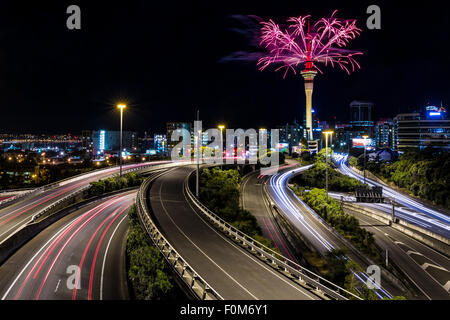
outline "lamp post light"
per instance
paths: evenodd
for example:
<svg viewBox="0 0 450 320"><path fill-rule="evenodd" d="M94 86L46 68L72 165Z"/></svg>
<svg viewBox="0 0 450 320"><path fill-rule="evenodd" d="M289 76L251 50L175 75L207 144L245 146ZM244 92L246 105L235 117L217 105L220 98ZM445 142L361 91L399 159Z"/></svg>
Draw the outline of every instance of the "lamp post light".
<svg viewBox="0 0 450 320"><path fill-rule="evenodd" d="M332 138L333 131L324 131L323 134L325 134L326 144L326 201L328 204L328 138L329 134Z"/></svg>
<svg viewBox="0 0 450 320"><path fill-rule="evenodd" d="M196 146L196 197L199 198L199 174L200 154L200 144L202 141L202 131L198 129L196 137L196 142L194 146L195 148ZM197 108L197 122L199 122L200 121L199 116L199 111Z"/></svg>
<svg viewBox="0 0 450 320"><path fill-rule="evenodd" d="M364 141L364 186L366 183L366 147L368 135L364 135L363 137Z"/></svg>
<svg viewBox="0 0 450 320"><path fill-rule="evenodd" d="M223 125L219 125L218 127L220 130L221 141L220 142L221 155L223 158L223 129L226 127Z"/></svg>
<svg viewBox="0 0 450 320"><path fill-rule="evenodd" d="M118 104L117 106L120 110L120 149L119 153L120 165L120 176L122 176L122 166L123 162L122 155L123 145L122 147L123 137L123 111L126 107L126 105L124 104Z"/></svg>

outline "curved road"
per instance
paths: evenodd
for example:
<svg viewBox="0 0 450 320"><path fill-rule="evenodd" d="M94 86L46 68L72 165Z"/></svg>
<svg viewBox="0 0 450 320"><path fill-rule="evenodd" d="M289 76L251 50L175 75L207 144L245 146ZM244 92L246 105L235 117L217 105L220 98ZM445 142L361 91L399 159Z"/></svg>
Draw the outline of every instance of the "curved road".
<svg viewBox="0 0 450 320"><path fill-rule="evenodd" d="M59 186L32 194L21 199L7 207L0 210L0 244L9 236L28 223L34 214L81 187L85 186L94 181L100 180L119 172L119 168L115 167L99 171L91 172L75 178L62 182ZM168 163L168 161L158 161L156 162L126 165L122 168L125 170L151 165L155 165Z"/></svg>
<svg viewBox="0 0 450 320"><path fill-rule="evenodd" d="M386 225L380 225L379 221L357 212L352 212L353 215L358 218L362 227L373 233L376 240L380 247L388 249L388 255L390 260L394 261L406 276L420 291L424 295L417 297L433 300L450 299L450 260L446 257L429 247L391 227Z"/></svg>
<svg viewBox="0 0 450 320"><path fill-rule="evenodd" d="M312 166L306 166L298 168L288 168L280 170L280 172L270 177L269 183L266 185L268 194L277 206L286 216L292 223L309 241L323 256L335 249L347 246L336 233L329 230L324 224L320 222L320 217L308 207L288 188L287 184L289 179L303 171L307 170ZM375 292L379 298L387 297L390 298L395 295L403 295L403 292L382 277L382 287L377 286L378 288ZM368 263L358 255L349 250L348 256L362 267L367 269ZM366 283L368 276L363 272L353 273L361 282Z"/></svg>
<svg viewBox="0 0 450 320"><path fill-rule="evenodd" d="M157 223L167 239L178 252L182 253L184 259L225 299L271 299L292 300L299 299L303 300L318 299L315 295L273 269L234 243L206 222L188 201L184 192L184 184L189 173L194 170L193 166L174 169L155 180L150 190L150 204L156 218Z"/></svg>
<svg viewBox="0 0 450 320"><path fill-rule="evenodd" d="M388 250L389 261L393 261L411 283L419 290L416 298L433 300L438 299L450 299L450 259L444 255L436 251L430 247L412 238L389 225L384 224L373 218L348 208L343 208L346 212L354 216L359 220L362 227L373 233L376 241L383 250ZM330 196L338 200L343 196L348 198L348 195L343 193L330 192ZM360 204L354 203L359 206L364 207L369 204L362 203ZM372 209L382 211L380 207L373 206Z"/></svg>
<svg viewBox="0 0 450 320"><path fill-rule="evenodd" d="M390 198L394 198L396 203L400 204L404 208L395 208L402 216L402 218L412 223L448 238L450 235L450 218L444 210L440 211L433 206L422 203L413 198L398 191L384 184L371 180L366 177L367 184L371 186L378 186L383 187L383 195ZM340 171L344 174L354 178L362 182L365 178L352 170L346 165L347 156L336 155L335 158ZM386 204L375 205L379 207L388 206Z"/></svg>
<svg viewBox="0 0 450 320"><path fill-rule="evenodd" d="M58 299L128 299L125 263L126 236L128 229L127 211L134 202L136 191L130 191L125 193L105 198L89 204L61 219L45 229L11 256L0 268L0 298L5 299L41 299L45 300Z"/></svg>
<svg viewBox="0 0 450 320"><path fill-rule="evenodd" d="M250 211L255 218L262 231L264 237L273 241L276 247L282 255L289 258L293 261L300 264L300 259L297 258L295 252L279 227L272 215L270 205L264 196L263 185L265 182L265 177L260 175L259 171L255 171L243 177L241 184L241 204L244 209Z"/></svg>

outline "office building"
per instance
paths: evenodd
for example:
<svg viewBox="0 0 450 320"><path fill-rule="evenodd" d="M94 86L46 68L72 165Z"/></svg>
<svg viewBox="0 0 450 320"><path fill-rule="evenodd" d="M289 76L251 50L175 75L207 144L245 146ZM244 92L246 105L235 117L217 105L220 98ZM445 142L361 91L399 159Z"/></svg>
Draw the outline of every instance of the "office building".
<svg viewBox="0 0 450 320"><path fill-rule="evenodd" d="M193 145L193 127L191 123L183 122L168 122L166 125L167 150L167 152L170 154L172 150L179 142L184 141L190 141L190 144ZM172 135L176 130L177 132L180 137L178 140L174 141L172 139ZM183 129L185 130L187 131L183 131Z"/></svg>
<svg viewBox="0 0 450 320"><path fill-rule="evenodd" d="M437 148L450 149L450 120L448 117L447 111L444 107L426 106L422 112L399 114L394 118L395 128L395 146L398 151L404 151L409 148L422 149L429 147Z"/></svg>
<svg viewBox="0 0 450 320"><path fill-rule="evenodd" d="M370 138L373 138L374 132L373 134L374 123L372 119L372 114L374 105L372 102L360 101L354 101L350 103L350 122L349 139L352 144L351 147L354 147L353 142L355 138L358 142L361 137L366 135Z"/></svg>
<svg viewBox="0 0 450 320"><path fill-rule="evenodd" d="M293 146L297 146L300 144L301 140L305 137L304 133L304 129L298 124L294 121L294 123L290 124L288 123L284 125L280 126L276 126L279 131L279 142L283 144L287 144L287 146L291 151Z"/></svg>
<svg viewBox="0 0 450 320"><path fill-rule="evenodd" d="M114 131L100 130L98 131L93 131L92 133L93 151L94 155L100 155L106 152L119 152L120 148L120 131ZM132 152L137 152L138 141L138 137L137 132L127 131L123 131L123 142L122 140L123 151Z"/></svg>
<svg viewBox="0 0 450 320"><path fill-rule="evenodd" d="M154 149L156 154L163 155L167 155L167 140L166 135L162 134L155 134L153 140L154 143L153 148Z"/></svg>
<svg viewBox="0 0 450 320"><path fill-rule="evenodd" d="M375 137L376 147L379 148L389 148L393 149L394 147L394 121L391 119L380 119L380 120L376 122L375 129Z"/></svg>

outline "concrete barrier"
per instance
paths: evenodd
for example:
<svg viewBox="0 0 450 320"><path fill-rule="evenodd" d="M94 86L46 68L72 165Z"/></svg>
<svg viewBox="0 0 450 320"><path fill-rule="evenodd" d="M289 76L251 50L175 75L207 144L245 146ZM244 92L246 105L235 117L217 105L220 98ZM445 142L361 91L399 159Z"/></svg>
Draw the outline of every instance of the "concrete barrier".
<svg viewBox="0 0 450 320"><path fill-rule="evenodd" d="M360 206L348 203L344 203L344 207L348 208L377 220L387 225L389 225L393 228L425 244L442 253L447 256L450 256L450 240L440 235L434 233L428 230L412 224L398 218L397 219L398 223L392 223L391 217L389 214L382 212L369 208L364 208Z"/></svg>
<svg viewBox="0 0 450 320"><path fill-rule="evenodd" d="M130 188L119 190L88 199L82 200L84 196L88 196L86 192L82 196L78 195L64 204L60 204L64 207L56 206L45 214L35 221L23 226L23 227L11 235L0 243L0 265L22 246L47 227L58 220L79 209L91 203L116 194L139 188L137 187ZM70 206L68 202L72 202Z"/></svg>
<svg viewBox="0 0 450 320"><path fill-rule="evenodd" d="M148 202L148 193L153 183L161 174L149 178L141 185L136 200L136 207L139 220L154 244L159 250L171 268L175 276L175 280L185 292L188 296L202 300L223 300L223 297L210 286L188 263L175 249L167 240L159 229L158 223L154 217L151 206Z"/></svg>
<svg viewBox="0 0 450 320"><path fill-rule="evenodd" d="M189 186L189 181L195 171L193 171L186 178L184 186L188 200L199 209L199 211L210 223L214 227L243 248L273 268L306 288L310 289L323 299L347 300L348 298L361 300L361 298L329 281L315 273L301 266L295 262L275 251L267 247L254 239L250 236L237 229L232 225L221 218L200 202L193 194Z"/></svg>

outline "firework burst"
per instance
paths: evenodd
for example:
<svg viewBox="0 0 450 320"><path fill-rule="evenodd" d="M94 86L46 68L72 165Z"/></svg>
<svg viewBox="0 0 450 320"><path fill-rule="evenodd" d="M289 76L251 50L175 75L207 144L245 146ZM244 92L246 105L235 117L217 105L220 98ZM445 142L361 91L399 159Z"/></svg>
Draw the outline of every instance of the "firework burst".
<svg viewBox="0 0 450 320"><path fill-rule="evenodd" d="M262 22L260 46L264 47L269 52L258 60L258 65L261 71L272 65L280 65L276 70L285 70L284 77L290 69L296 74L298 68L305 68L304 71L309 71L316 70L321 73L322 72L318 65L322 65L334 67L338 66L349 74L360 67L355 58L363 54L362 52L350 50L346 48L350 41L360 35L361 30L356 25L356 20L343 20L335 17L336 11L334 11L330 18L323 18L311 25L310 15L289 18L287 26L283 27L271 20L267 22Z"/></svg>

